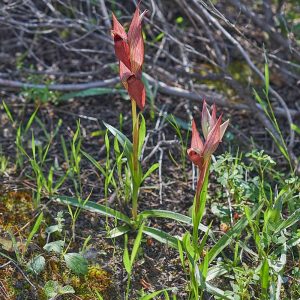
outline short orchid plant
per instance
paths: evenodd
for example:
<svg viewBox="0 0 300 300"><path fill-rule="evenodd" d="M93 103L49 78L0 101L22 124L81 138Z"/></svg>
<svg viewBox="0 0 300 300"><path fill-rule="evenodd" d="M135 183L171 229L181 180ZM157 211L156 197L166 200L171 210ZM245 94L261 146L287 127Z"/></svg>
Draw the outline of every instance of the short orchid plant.
<svg viewBox="0 0 300 300"><path fill-rule="evenodd" d="M197 229L202 219L205 207L208 181L209 169L212 155L216 150L224 135L229 123L229 119L222 124L222 114L217 120L216 113L216 106L213 105L211 115L208 109L206 101L204 99L203 104L201 123L202 130L205 141L203 143L201 139L194 119L192 122L192 137L191 146L187 151L190 159L198 169L199 177L197 183L196 194L194 200L192 218L194 231L193 236L196 242L198 238Z"/></svg>
<svg viewBox="0 0 300 300"><path fill-rule="evenodd" d="M222 124L222 114L217 120L216 113L216 106L213 105L211 115L208 109L206 101L204 99L201 120L201 125L204 138L204 143L201 139L194 119L192 122L192 137L191 146L187 151L189 158L198 169L198 176L196 192L194 199L192 210L193 233L191 242L189 231L184 235L181 243L178 243L178 247L182 258L183 256L183 251L187 253L189 267L190 281L190 299L202 299L202 293L207 287L206 279L208 271L209 259L209 255L205 253L204 249L209 232L207 229L200 242L199 239L199 226L204 214L206 203L208 183L209 169L212 155L216 150L229 124L229 119ZM182 263L184 266L184 262L182 259Z"/></svg>

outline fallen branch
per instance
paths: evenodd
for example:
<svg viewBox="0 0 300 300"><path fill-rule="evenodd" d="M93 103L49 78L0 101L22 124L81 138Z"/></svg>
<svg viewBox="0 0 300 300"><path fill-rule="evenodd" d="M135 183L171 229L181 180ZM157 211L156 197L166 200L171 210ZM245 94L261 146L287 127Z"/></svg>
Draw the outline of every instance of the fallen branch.
<svg viewBox="0 0 300 300"><path fill-rule="evenodd" d="M194 101L201 101L205 98L209 104L213 104L214 103L220 106L239 110L254 111L253 108L246 104L242 104L230 103L223 95L210 91L190 91L177 87L170 86L165 83L161 81L158 81L149 75L145 73L143 74L148 81L151 86L155 86L160 93L170 96L178 97L183 98ZM0 86L7 88L16 89L24 89L29 88L42 89L46 89L53 91L58 91L65 92L86 90L91 88L112 87L116 84L120 82L119 77L113 77L113 78L101 81L97 81L85 83L63 84L35 84L18 81L2 79L0 77ZM286 116L286 110L279 108L275 108L274 111L277 116ZM300 116L300 111L294 110L289 110L290 115L294 117ZM262 109L259 104L255 105L262 111Z"/></svg>
<svg viewBox="0 0 300 300"><path fill-rule="evenodd" d="M66 84L48 84L50 85L42 84L35 84L18 81L2 79L0 77L0 86L17 89L35 88L38 89L46 89L54 91L78 91L93 88L105 87L114 85L120 81L119 77L115 77L110 79L105 80L86 83Z"/></svg>

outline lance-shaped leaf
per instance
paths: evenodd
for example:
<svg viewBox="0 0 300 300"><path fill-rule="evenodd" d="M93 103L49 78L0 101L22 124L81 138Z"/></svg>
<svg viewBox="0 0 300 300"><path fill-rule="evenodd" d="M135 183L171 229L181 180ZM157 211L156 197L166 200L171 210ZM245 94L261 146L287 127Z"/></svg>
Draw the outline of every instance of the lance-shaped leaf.
<svg viewBox="0 0 300 300"><path fill-rule="evenodd" d="M117 138L119 142L122 146L124 150L124 153L126 157L130 162L131 158L133 151L133 146L130 140L121 132L119 130L103 121L103 123L108 130Z"/></svg>

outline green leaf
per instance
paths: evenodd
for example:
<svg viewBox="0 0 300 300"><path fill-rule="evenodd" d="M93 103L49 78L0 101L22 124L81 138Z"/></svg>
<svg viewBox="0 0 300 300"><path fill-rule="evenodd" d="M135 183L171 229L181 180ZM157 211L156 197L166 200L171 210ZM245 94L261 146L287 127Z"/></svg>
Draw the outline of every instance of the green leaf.
<svg viewBox="0 0 300 300"><path fill-rule="evenodd" d="M291 129L298 133L299 135L300 133L300 128L295 124L291 124Z"/></svg>
<svg viewBox="0 0 300 300"><path fill-rule="evenodd" d="M265 65L265 83L266 95L268 95L269 91L269 68L267 62Z"/></svg>
<svg viewBox="0 0 300 300"><path fill-rule="evenodd" d="M31 126L38 111L39 107L37 107L35 111L34 111L30 117L28 122L27 123L26 128L25 126L25 131L23 132L27 133L27 132Z"/></svg>
<svg viewBox="0 0 300 300"><path fill-rule="evenodd" d="M278 140L270 130L266 129L271 136L275 143L278 148L282 154L283 154L287 161L290 161L290 158L287 150L285 146L286 145L284 145L278 141Z"/></svg>
<svg viewBox="0 0 300 300"><path fill-rule="evenodd" d="M142 224L139 229L138 232L138 233L135 239L131 255L131 259L130 260L132 266L133 264L135 259L138 252L138 250L140 246L142 238L143 228L144 228L144 224Z"/></svg>
<svg viewBox="0 0 300 300"><path fill-rule="evenodd" d="M43 249L47 251L48 252L54 252L60 254L62 252L65 242L62 240L58 240L53 242L48 243L45 245L44 245Z"/></svg>
<svg viewBox="0 0 300 300"><path fill-rule="evenodd" d="M73 287L69 285L65 285L67 286L60 287L58 291L59 296L60 295L72 293L75 293L75 291Z"/></svg>
<svg viewBox="0 0 300 300"><path fill-rule="evenodd" d="M119 142L122 146L124 150L124 153L128 160L128 162L131 162L131 158L133 151L133 146L130 140L122 133L119 130L103 121L104 124L109 131L115 136L116 136Z"/></svg>
<svg viewBox="0 0 300 300"><path fill-rule="evenodd" d="M142 212L141 211L140 216L143 218L155 217L172 219L181 223L184 223L191 226L193 225L192 223L192 219L189 217L185 215L175 212L164 210L146 210ZM210 236L213 237L213 232L206 226L200 223L198 229L204 232L206 232L208 231Z"/></svg>
<svg viewBox="0 0 300 300"><path fill-rule="evenodd" d="M207 275L206 278L206 282L210 281L214 279L227 273L228 273L228 271L225 266L221 265L217 265L208 269Z"/></svg>
<svg viewBox="0 0 300 300"><path fill-rule="evenodd" d="M175 130L176 132L178 128L179 129L183 129L188 131L191 130L191 126L190 121L187 122L182 119L171 114L170 113L167 117L167 120L172 126Z"/></svg>
<svg viewBox="0 0 300 300"><path fill-rule="evenodd" d="M125 90L121 89L107 88L91 88L89 89L88 89L76 92L67 93L61 96L59 99L60 100L66 101L71 99L74 98L79 98L99 95L114 94L125 94Z"/></svg>
<svg viewBox="0 0 300 300"><path fill-rule="evenodd" d="M59 283L57 281L49 280L51 281L47 281L44 287L44 291L46 295L47 299L51 299L57 296L58 295Z"/></svg>
<svg viewBox="0 0 300 300"><path fill-rule="evenodd" d="M183 253L182 242L179 240L178 239L177 246L179 254L179 259L180 257L181 264L183 267L184 269L185 267L184 252Z"/></svg>
<svg viewBox="0 0 300 300"><path fill-rule="evenodd" d="M94 291L97 296L97 300L104 300L104 299L97 290L94 290Z"/></svg>
<svg viewBox="0 0 300 300"><path fill-rule="evenodd" d="M45 230L47 234L50 234L56 232L60 230L60 226L58 225L54 225L47 227L46 230Z"/></svg>
<svg viewBox="0 0 300 300"><path fill-rule="evenodd" d="M176 249L178 249L178 239L163 231L159 229L150 227L144 226L143 231L146 235L150 236L158 241L166 244Z"/></svg>
<svg viewBox="0 0 300 300"><path fill-rule="evenodd" d="M128 224L131 224L131 219L122 213L106 206L90 201L86 201L84 204L77 199L72 197L64 196L61 196L57 197L52 197L53 200L60 203L67 205L69 205L82 208L89 211L118 219Z"/></svg>
<svg viewBox="0 0 300 300"><path fill-rule="evenodd" d="M144 175L142 179L142 182L147 178L159 167L159 163L154 163L147 171Z"/></svg>
<svg viewBox="0 0 300 300"><path fill-rule="evenodd" d="M202 263L201 270L202 274L205 280L206 280L208 269L208 256L207 254L204 258L203 265Z"/></svg>
<svg viewBox="0 0 300 300"><path fill-rule="evenodd" d="M6 113L8 117L12 124L13 122L14 124L14 120L10 111L5 101L3 99L2 103Z"/></svg>
<svg viewBox="0 0 300 300"><path fill-rule="evenodd" d="M146 133L146 125L145 120L142 114L141 115L140 112L138 117L142 118L141 119L141 121L139 129L139 139L138 143L139 141L138 150L138 157L140 157L142 149L144 144Z"/></svg>
<svg viewBox="0 0 300 300"><path fill-rule="evenodd" d="M64 255L64 257L65 261L68 268L78 275L86 275L88 271L88 262L81 254L77 253L68 253Z"/></svg>
<svg viewBox="0 0 300 300"><path fill-rule="evenodd" d="M102 175L106 176L106 173L103 167L89 154L82 150L80 150L83 155L91 162L94 166L95 167L102 173Z"/></svg>
<svg viewBox="0 0 300 300"><path fill-rule="evenodd" d="M126 233L131 230L130 226L126 225L122 226L120 226L115 228L110 231L109 230L108 236L111 238L115 238L122 235Z"/></svg>
<svg viewBox="0 0 300 300"><path fill-rule="evenodd" d="M28 270L36 275L40 274L43 271L45 267L45 258L41 255L39 255L34 257L28 262L27 266Z"/></svg>
<svg viewBox="0 0 300 300"><path fill-rule="evenodd" d="M276 229L274 233L277 233L281 231L290 227L299 222L300 218L300 209L297 209L296 211L280 224Z"/></svg>
<svg viewBox="0 0 300 300"><path fill-rule="evenodd" d="M155 291L149 294L143 296L138 300L150 300L154 298L160 294L167 292L169 290L173 290L170 288L165 288L167 289L158 290L160 291Z"/></svg>
<svg viewBox="0 0 300 300"><path fill-rule="evenodd" d="M194 264L195 251L196 249L192 246L191 241L191 234L188 232L187 232L183 235L182 240L182 244L187 254L189 259L192 264Z"/></svg>
<svg viewBox="0 0 300 300"><path fill-rule="evenodd" d="M128 237L129 236L125 235L124 246L123 259L123 263L127 272L129 275L130 277L132 267L131 262L129 255L128 248Z"/></svg>
<svg viewBox="0 0 300 300"><path fill-rule="evenodd" d="M206 282L205 286L208 293L212 294L212 295L220 297L223 300L234 300L236 299L233 294L232 292L228 292L233 295L227 295L228 291L224 292L224 291Z"/></svg>
<svg viewBox="0 0 300 300"><path fill-rule="evenodd" d="M271 260L270 262L269 260L269 267L270 267L274 270L276 274L280 274L280 273L283 269L285 266L287 262L287 244L285 243L284 242L281 248L281 252L280 259L276 261Z"/></svg>
<svg viewBox="0 0 300 300"><path fill-rule="evenodd" d="M17 260L20 263L18 264L22 264L23 260L21 256L20 249L19 249L17 241L14 235L11 231L9 228L8 233L10 237L12 242L12 246L16 256ZM1 251L0 254L2 255Z"/></svg>
<svg viewBox="0 0 300 300"><path fill-rule="evenodd" d="M269 281L269 266L267 258L265 258L263 262L260 274L261 280L261 285L262 289L266 291L268 287Z"/></svg>
<svg viewBox="0 0 300 300"><path fill-rule="evenodd" d="M27 249L34 235L35 235L39 228L43 219L43 212L41 212L41 213L38 217L29 235L25 245L25 249Z"/></svg>

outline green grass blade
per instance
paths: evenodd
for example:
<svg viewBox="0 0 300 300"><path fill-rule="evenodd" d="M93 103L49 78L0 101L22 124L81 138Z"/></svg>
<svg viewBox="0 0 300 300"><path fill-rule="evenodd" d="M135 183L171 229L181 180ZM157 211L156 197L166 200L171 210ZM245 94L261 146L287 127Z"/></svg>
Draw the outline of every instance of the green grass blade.
<svg viewBox="0 0 300 300"><path fill-rule="evenodd" d="M296 211L280 224L276 229L274 233L277 233L284 229L288 229L287 228L292 226L298 222L299 222L300 218L300 209L297 209Z"/></svg>
<svg viewBox="0 0 300 300"><path fill-rule="evenodd" d="M144 228L144 224L142 224L139 229L138 232L138 233L134 242L133 248L132 250L130 262L131 262L131 267L133 264L135 259L138 252L138 250L140 246L142 238L143 228Z"/></svg>
<svg viewBox="0 0 300 300"><path fill-rule="evenodd" d="M103 121L103 123L110 132L115 136L116 136L119 142L122 146L124 150L124 153L128 160L130 161L131 156L133 152L133 146L130 140L121 132L119 130Z"/></svg>
<svg viewBox="0 0 300 300"><path fill-rule="evenodd" d="M269 68L267 62L265 65L265 91L267 96L268 96L269 90Z"/></svg>
<svg viewBox="0 0 300 300"><path fill-rule="evenodd" d="M220 299L229 300L233 300L235 299L234 296L232 296L226 295L224 291L218 288L207 283L205 285L207 292L211 294L217 296L222 298Z"/></svg>
<svg viewBox="0 0 300 300"><path fill-rule="evenodd" d="M168 289L158 290L160 291L155 291L150 294L142 296L139 300L150 300L163 293L167 292L169 290L173 290L170 288L166 288Z"/></svg>
<svg viewBox="0 0 300 300"><path fill-rule="evenodd" d="M124 247L123 258L123 263L126 270L129 275L130 276L132 268L132 265L129 257L128 246L128 237L129 236L125 235Z"/></svg>
<svg viewBox="0 0 300 300"><path fill-rule="evenodd" d="M38 111L39 107L36 108L36 109L32 114L29 119L29 121L28 121L26 126L24 132L27 133L33 122Z"/></svg>
<svg viewBox="0 0 300 300"><path fill-rule="evenodd" d="M144 226L143 231L146 234L150 236L160 242L167 244L172 247L176 249L178 249L178 239L163 231L162 230L150 227Z"/></svg>
<svg viewBox="0 0 300 300"><path fill-rule="evenodd" d="M131 230L130 226L126 225L122 226L119 226L113 229L108 232L108 236L111 238L115 238L122 235L126 233Z"/></svg>
<svg viewBox="0 0 300 300"><path fill-rule="evenodd" d="M106 173L104 169L91 155L86 152L82 150L79 151L95 166L93 167L96 167L102 174L102 175L106 176Z"/></svg>
<svg viewBox="0 0 300 300"><path fill-rule="evenodd" d="M39 228L43 219L43 212L41 212L36 221L29 235L25 245L25 253L27 249L29 244L31 241L34 235L35 235Z"/></svg>
<svg viewBox="0 0 300 300"><path fill-rule="evenodd" d="M66 196L55 196L57 197L52 197L53 200L62 204L69 205L82 208L89 211L118 219L128 224L131 224L131 219L122 213L106 206L90 201L88 201L84 204L77 199L72 197Z"/></svg>
<svg viewBox="0 0 300 300"><path fill-rule="evenodd" d="M10 111L5 101L3 99L2 103L6 113L8 117L12 124L13 122L14 124L14 120Z"/></svg>
<svg viewBox="0 0 300 300"><path fill-rule="evenodd" d="M181 223L187 224L187 225L191 226L193 225L192 220L191 218L185 215L178 213L170 211L164 210L157 210L153 209L155 210L146 210L140 213L140 216L143 218L155 217L172 219ZM206 226L202 224L199 224L199 229L204 232L206 232L208 231L210 236L213 237L213 232Z"/></svg>
<svg viewBox="0 0 300 300"><path fill-rule="evenodd" d="M142 179L142 182L148 177L158 168L159 168L159 163L154 163L147 171L144 175Z"/></svg>
<svg viewBox="0 0 300 300"><path fill-rule="evenodd" d="M265 259L264 259L260 274L261 278L261 286L264 293L266 294L268 288L269 282L269 266L267 258Z"/></svg>
<svg viewBox="0 0 300 300"><path fill-rule="evenodd" d="M103 95L110 94L125 94L125 90L121 89L107 88L92 88L88 89L76 92L67 93L63 95L58 100L67 101L74 98L82 98L86 97Z"/></svg>
<svg viewBox="0 0 300 300"><path fill-rule="evenodd" d="M291 125L292 131L293 129L296 133L300 134L300 127L299 127L295 124L291 124Z"/></svg>
<svg viewBox="0 0 300 300"><path fill-rule="evenodd" d="M138 116L141 120L140 123L139 132L138 149L138 157L140 157L141 153L144 143L146 135L146 123L144 118L142 114L138 114L140 115Z"/></svg>

